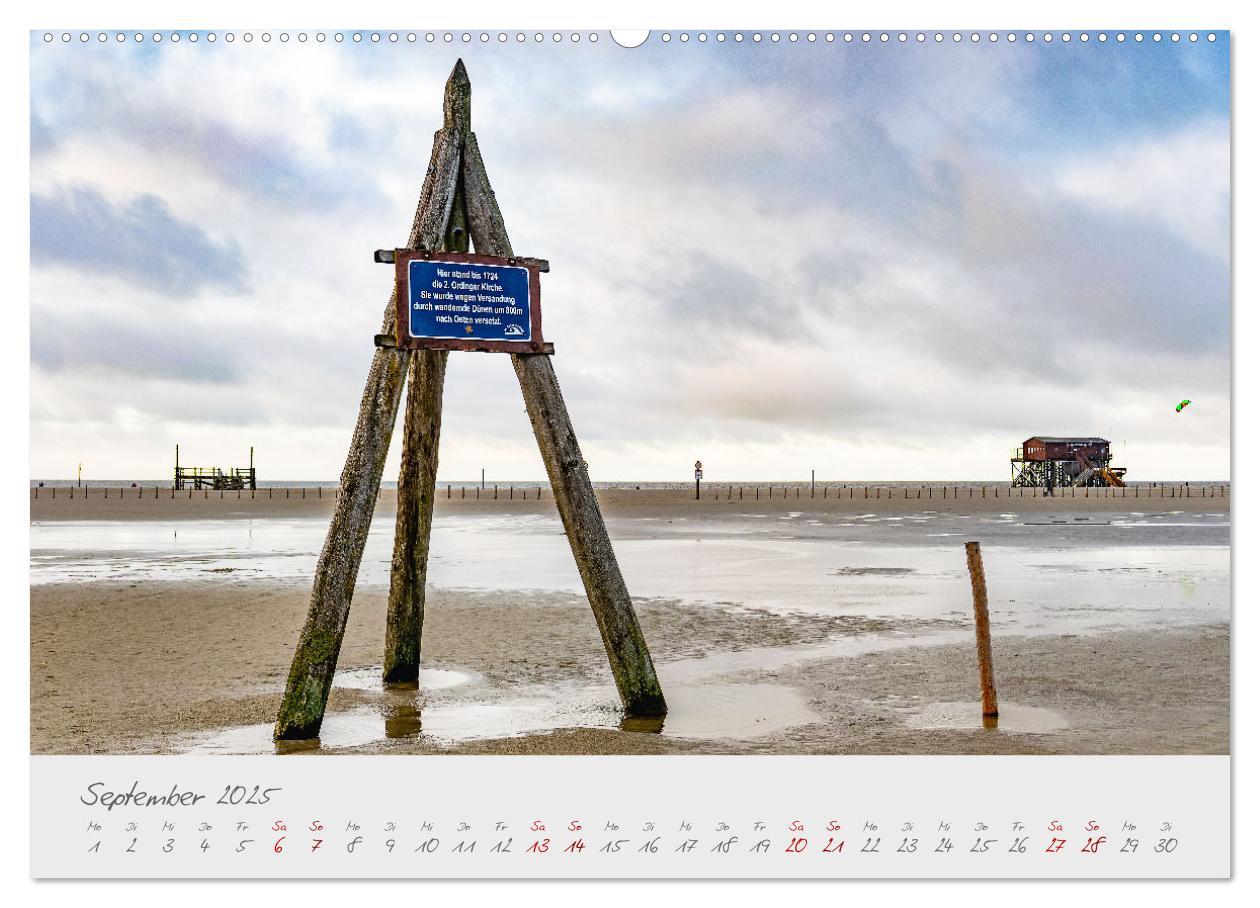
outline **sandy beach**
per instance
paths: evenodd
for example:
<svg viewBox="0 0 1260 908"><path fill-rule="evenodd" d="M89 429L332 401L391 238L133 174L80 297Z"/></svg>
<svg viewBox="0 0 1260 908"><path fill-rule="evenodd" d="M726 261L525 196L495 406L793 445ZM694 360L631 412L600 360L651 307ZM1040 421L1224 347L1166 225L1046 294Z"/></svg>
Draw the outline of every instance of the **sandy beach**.
<svg viewBox="0 0 1260 908"><path fill-rule="evenodd" d="M994 644L1000 695L1017 729L1031 722L1032 734L979 728L973 645L966 643L903 647L851 657L808 659L779 668L717 670L702 677L687 677L686 662L707 655L799 646L823 635L877 632L878 624L800 619L788 621L755 610L727 616L656 600L636 604L677 711L730 711L729 696L750 712L747 724L719 714L709 730L700 716L679 734L618 728L606 663L585 601L576 596L435 594L426 628L426 664L480 674L468 693L436 699L447 712L465 702L473 713L495 698L533 710L546 692L568 687L591 691L588 721L607 720L606 727L566 728L495 738L496 709L474 721L464 740L416 735L425 725L424 694L347 686L335 687L328 722L360 722L368 727L340 732L372 738L355 746L324 746L330 752L434 753L1228 753L1228 629L1219 625L1189 631L1117 633L1094 636L999 637ZM175 753L234 746L232 736L216 736L215 730L268 724L273 719L307 596L300 588L239 584L155 585L140 587L44 586L33 594L32 745L36 753ZM356 600L340 662L343 673L379 671L384 594L373 589ZM974 708L974 728L923 727L925 709L939 704L966 704L942 715L963 725ZM761 735L755 724L778 721L776 707L802 724ZM242 749L269 746L263 733L235 737Z"/></svg>
<svg viewBox="0 0 1260 908"><path fill-rule="evenodd" d="M665 723L623 723L593 619L576 577L552 502L543 498L438 499L420 691L382 690L379 683L393 495L382 494L320 742L283 747L285 752L450 753L1227 753L1229 749L1229 498L1143 500L1012 498L887 499L701 498L679 492L602 492L603 509L671 707ZM32 501L31 732L34 753L271 753L270 730L306 605L331 498L251 498L41 497ZM996 729L980 726L969 595L961 557L962 539L979 538L987 550L1001 719Z"/></svg>

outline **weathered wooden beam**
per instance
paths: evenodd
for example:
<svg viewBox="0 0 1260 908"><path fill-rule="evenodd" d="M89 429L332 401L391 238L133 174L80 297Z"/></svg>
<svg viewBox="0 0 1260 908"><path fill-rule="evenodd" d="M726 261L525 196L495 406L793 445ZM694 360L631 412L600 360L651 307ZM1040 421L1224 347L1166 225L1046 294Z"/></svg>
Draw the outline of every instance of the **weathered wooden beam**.
<svg viewBox="0 0 1260 908"><path fill-rule="evenodd" d="M397 497L396 523L387 611L383 680L386 685L409 686L418 683L422 638L427 574L440 436L444 379L449 352L445 350L420 349L411 356ZM469 244L462 188L457 187L442 247L445 251L466 252ZM455 126L466 131L466 122Z"/></svg>
<svg viewBox="0 0 1260 908"><path fill-rule="evenodd" d="M422 640L426 582L441 424L441 411L448 351L417 350L411 357L408 379L402 455L400 467L394 543L387 610L383 679L386 685L412 685L417 683Z"/></svg>
<svg viewBox="0 0 1260 908"><path fill-rule="evenodd" d="M982 718L993 719L999 716L993 669L987 587L979 541L965 542L966 559L972 587L980 687L982 699Z"/></svg>
<svg viewBox="0 0 1260 908"><path fill-rule="evenodd" d="M519 264L525 266L532 266L542 273L546 273L550 271L549 261L533 257L513 256L508 258L508 264ZM374 263L383 264L395 264L400 252L412 252L416 250L385 249L374 250L373 259ZM454 251L449 246L447 251Z"/></svg>
<svg viewBox="0 0 1260 908"><path fill-rule="evenodd" d="M628 716L643 717L664 716L667 709L654 666L606 529L557 380L550 356L539 354L512 354L513 363L559 511L599 629L622 702ZM503 218L492 189L473 132L465 140L463 172L466 211L470 230L477 252L505 257L513 254Z"/></svg>
<svg viewBox="0 0 1260 908"><path fill-rule="evenodd" d="M403 351L376 347L344 468L337 503L317 566L308 613L295 653L274 731L276 739L303 739L317 736L321 726L392 433L410 356ZM470 87L462 62L458 62L447 82L444 111L449 112L443 127L435 134L431 158L407 244L411 248L434 248L444 237L460 176L464 129L452 125L449 111L458 110ZM385 309L381 333L393 334L396 315L393 294Z"/></svg>

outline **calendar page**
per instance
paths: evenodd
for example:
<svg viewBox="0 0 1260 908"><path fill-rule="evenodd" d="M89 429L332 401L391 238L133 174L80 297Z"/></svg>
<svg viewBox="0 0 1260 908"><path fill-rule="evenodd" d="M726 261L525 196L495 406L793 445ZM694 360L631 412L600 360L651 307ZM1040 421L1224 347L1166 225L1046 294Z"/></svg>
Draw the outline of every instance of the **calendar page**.
<svg viewBox="0 0 1260 908"><path fill-rule="evenodd" d="M297 20L262 28L62 21L30 31L29 765L31 875L38 879L552 878L1219 879L1231 877L1231 32L1216 20L1178 28L995 27L846 28L837 9L758 28L425 27L422 11L360 28Z"/></svg>

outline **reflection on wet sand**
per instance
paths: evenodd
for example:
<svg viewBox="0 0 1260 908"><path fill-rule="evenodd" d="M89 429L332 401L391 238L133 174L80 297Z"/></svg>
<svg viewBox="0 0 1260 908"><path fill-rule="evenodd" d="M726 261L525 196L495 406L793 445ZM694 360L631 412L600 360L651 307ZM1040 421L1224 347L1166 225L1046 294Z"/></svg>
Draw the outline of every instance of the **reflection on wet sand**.
<svg viewBox="0 0 1260 908"><path fill-rule="evenodd" d="M767 736L822 720L793 688L769 684L712 684L671 686L669 716L649 719L624 717L612 686L535 686L518 695L492 700L490 692L473 689L449 698L419 690L383 689L378 705L327 713L318 740L272 742L272 726L261 724L214 730L187 737L181 753L294 753L361 746L387 739L425 738L445 746L470 741L552 732L564 728L601 728L684 738L741 740Z"/></svg>
<svg viewBox="0 0 1260 908"><path fill-rule="evenodd" d="M913 728L934 729L987 729L1016 734L1044 734L1066 730L1069 726L1067 720L1053 710L1016 704L1001 703L998 717L984 717L978 702L946 702L931 704L908 718L905 723Z"/></svg>
<svg viewBox="0 0 1260 908"><path fill-rule="evenodd" d="M868 748L901 747L894 725L917 746L951 747L952 730L985 729L977 703L954 704L974 682L973 656L944 661L919 650L955 648L972 637L967 573L958 535L984 540L995 638L1022 638L1045 659L1087 658L1071 640L1117 633L1188 633L1229 622L1229 515L1108 514L1101 520L1036 525L1007 514L805 515L795 511L776 517L739 513L722 520L611 524L618 556L646 627L663 642L657 665L671 710L665 720L625 720L599 648L559 521L540 517L444 517L435 524L430 582L435 604L432 658L415 689L381 689L379 635L351 652L333 684L342 693L316 741L273 744L271 725L259 723L284 680L275 655L291 644L291 632L276 633L277 621L296 622L326 522L283 518L170 524L80 521L31 527L34 636L42 642L32 675L42 747L154 746L165 752L290 753L357 748L426 752L480 749L468 743L537 736L542 753L552 732L571 729L602 747L670 751L758 749L790 748L828 736L839 753L856 734ZM138 745L128 740L136 701L173 687L165 661L140 661L112 699L99 697L115 667L78 643L115 637L131 650L169 648L217 684L180 690L180 709L198 717L181 725L153 712ZM355 616L381 605L393 527L376 522L364 564ZM1006 733L1054 735L1063 718L1005 703L990 742L1007 747ZM1113 722L1122 724L1145 702L1141 679L1160 666L1114 661L1108 679L1133 691ZM1016 699L1074 710L1035 670L1020 662ZM898 690L914 708L863 714L854 701ZM873 663L888 653L874 674L843 681L846 663ZM523 645L495 645L506 625L531 631ZM890 663L899 649L922 672L910 678ZM158 632L199 622L186 640ZM1059 738L1094 733L1077 720ZM1177 636L1168 658L1197 644ZM1133 647L1129 637L1115 637L1099 647ZM1121 747L1151 723L1118 734ZM1214 686L1209 663L1195 683Z"/></svg>

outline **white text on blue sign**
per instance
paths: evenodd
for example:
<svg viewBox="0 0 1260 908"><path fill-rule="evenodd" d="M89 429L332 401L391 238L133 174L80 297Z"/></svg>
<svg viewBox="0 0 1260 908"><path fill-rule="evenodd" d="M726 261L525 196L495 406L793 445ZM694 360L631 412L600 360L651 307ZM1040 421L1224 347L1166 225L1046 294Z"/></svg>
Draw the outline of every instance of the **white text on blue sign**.
<svg viewBox="0 0 1260 908"><path fill-rule="evenodd" d="M529 272L527 268L491 266L431 260L411 260L408 269L409 336L420 338L526 342L532 340Z"/></svg>

